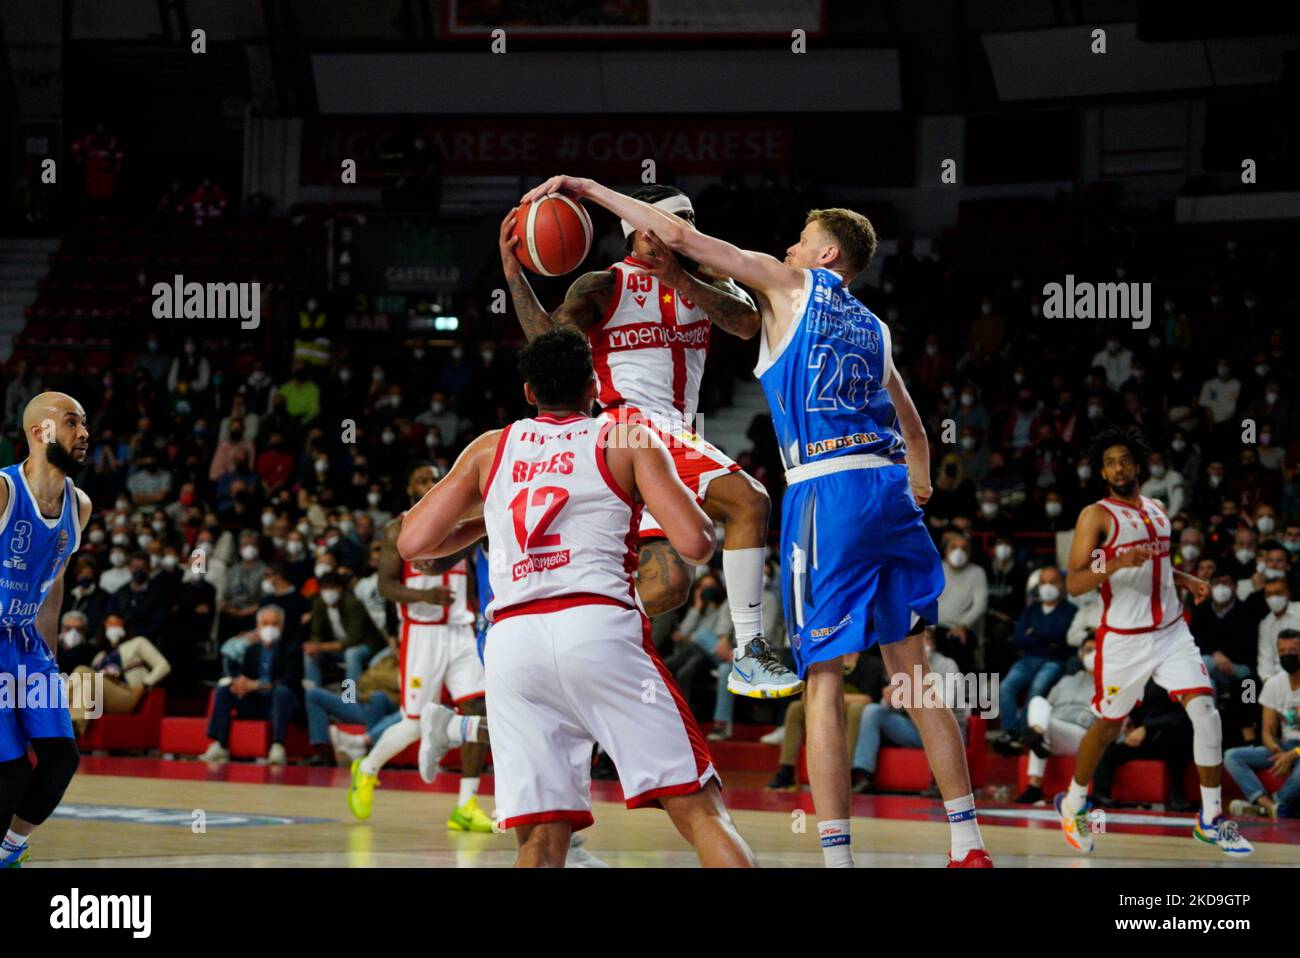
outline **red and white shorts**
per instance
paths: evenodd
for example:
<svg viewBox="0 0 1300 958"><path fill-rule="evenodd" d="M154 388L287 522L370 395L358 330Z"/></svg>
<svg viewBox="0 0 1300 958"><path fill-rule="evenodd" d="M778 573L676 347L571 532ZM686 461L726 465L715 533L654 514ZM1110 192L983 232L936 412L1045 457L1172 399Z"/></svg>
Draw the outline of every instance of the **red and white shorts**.
<svg viewBox="0 0 1300 958"><path fill-rule="evenodd" d="M673 679L651 644L649 623L639 610L587 596L537 601L503 613L492 625L486 642L487 707L495 776L495 801L504 828L557 821L569 821L575 831L592 825L590 779L594 743L599 743L616 765L628 808L660 806L659 798L696 793L711 779L719 779L702 734Z"/></svg>
<svg viewBox="0 0 1300 958"><path fill-rule="evenodd" d="M1186 621L1180 616L1167 627L1151 632L1123 634L1103 628L1098 628L1095 670L1095 692L1092 703L1093 712L1104 719L1118 720L1124 718L1140 700L1148 680L1153 680L1173 697L1195 692L1211 693L1212 683Z"/></svg>
<svg viewBox="0 0 1300 958"><path fill-rule="evenodd" d="M707 489L712 480L741 470L740 466L720 450L697 434L680 419L657 416L646 413L635 407L624 405L606 411L602 414L617 421L636 422L652 430L666 444L679 477L702 503L707 493ZM665 534L648 510L643 510L639 532L640 540L664 538Z"/></svg>
<svg viewBox="0 0 1300 958"><path fill-rule="evenodd" d="M484 695L484 671L477 654L475 630L472 625L436 625L408 622L403 624L401 632L400 667L403 712L406 717L418 719L425 704L440 702L444 685L455 704Z"/></svg>

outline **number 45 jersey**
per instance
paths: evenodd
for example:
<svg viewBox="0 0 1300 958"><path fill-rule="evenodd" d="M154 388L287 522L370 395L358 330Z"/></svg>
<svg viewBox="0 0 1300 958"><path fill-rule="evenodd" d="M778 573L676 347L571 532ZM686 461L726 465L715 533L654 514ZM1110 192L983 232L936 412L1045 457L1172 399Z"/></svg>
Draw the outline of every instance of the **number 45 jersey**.
<svg viewBox="0 0 1300 958"><path fill-rule="evenodd" d="M638 563L638 528L642 509L614 481L605 460L606 437L615 424L608 419L577 416L561 419L544 416L516 421L502 431L484 491L484 517L488 535L487 555L493 599L486 613L490 622L506 611L552 612L572 605L598 603L638 608L633 577Z"/></svg>
<svg viewBox="0 0 1300 958"><path fill-rule="evenodd" d="M842 278L827 269L806 270L802 306L781 344L770 344L763 329L756 373L767 397L785 469L845 455L872 454L902 463L906 451L898 429L896 414L886 389L892 340L888 328L844 287Z"/></svg>

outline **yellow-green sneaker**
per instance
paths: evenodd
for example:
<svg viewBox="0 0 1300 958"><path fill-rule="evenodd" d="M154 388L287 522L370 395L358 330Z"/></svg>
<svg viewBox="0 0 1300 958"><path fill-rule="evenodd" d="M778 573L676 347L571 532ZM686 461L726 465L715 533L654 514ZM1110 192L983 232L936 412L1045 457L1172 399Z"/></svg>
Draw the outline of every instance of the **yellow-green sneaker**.
<svg viewBox="0 0 1300 958"><path fill-rule="evenodd" d="M454 808L447 823L448 828L452 830L485 833L490 833L494 831L494 824L492 818L484 812L478 804L476 797L472 797L465 804Z"/></svg>
<svg viewBox="0 0 1300 958"><path fill-rule="evenodd" d="M373 801L373 791L379 784L378 776L365 773L361 767L362 759L354 759L351 768L351 779L348 794L348 804L355 817L360 820L366 820L371 816Z"/></svg>

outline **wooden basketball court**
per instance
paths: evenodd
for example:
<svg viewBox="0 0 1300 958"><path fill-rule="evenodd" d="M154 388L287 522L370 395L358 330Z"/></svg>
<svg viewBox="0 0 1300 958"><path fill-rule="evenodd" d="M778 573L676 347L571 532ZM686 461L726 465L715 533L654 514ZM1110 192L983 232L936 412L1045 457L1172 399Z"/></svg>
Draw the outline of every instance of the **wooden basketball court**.
<svg viewBox="0 0 1300 958"><path fill-rule="evenodd" d="M455 796L457 776L446 774L429 787L413 771L385 771L370 821L358 823L346 807L346 771L241 764L210 766L194 761L86 757L58 813L33 837L31 867L314 867L506 867L514 860L514 835L453 833L444 826ZM1242 821L1242 832L1256 845L1254 856L1231 862L1223 853L1190 838L1191 815L1148 812L1111 811L1091 857L1081 857L1065 844L1051 809L981 803L979 816L986 841L999 867L1100 867L1129 866L1246 867L1300 864L1300 822ZM946 861L948 828L940 802L912 796L859 796L854 798L854 845L859 866L941 867ZM596 825L581 833L586 853L610 867L695 866L695 857L660 810L626 810L616 783L594 783ZM728 788L727 799L738 826L765 866L819 867L822 860L809 793L773 793L754 788ZM483 779L484 805L491 809L491 778Z"/></svg>

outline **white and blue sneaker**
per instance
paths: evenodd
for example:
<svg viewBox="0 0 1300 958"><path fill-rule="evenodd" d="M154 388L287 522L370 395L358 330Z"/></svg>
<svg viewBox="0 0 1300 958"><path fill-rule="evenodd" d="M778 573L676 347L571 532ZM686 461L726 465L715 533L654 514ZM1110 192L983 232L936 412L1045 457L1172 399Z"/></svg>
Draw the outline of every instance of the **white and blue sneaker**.
<svg viewBox="0 0 1300 958"><path fill-rule="evenodd" d="M1205 824L1199 812L1193 831L1194 838L1202 842L1218 846L1223 852L1231 857L1244 857L1253 853L1254 848L1239 832L1238 824L1221 814L1210 824Z"/></svg>
<svg viewBox="0 0 1300 958"><path fill-rule="evenodd" d="M21 868L23 864L29 857L29 846L26 844L16 847L7 842L0 839L0 868Z"/></svg>
<svg viewBox="0 0 1300 958"><path fill-rule="evenodd" d="M744 656L734 656L731 671L727 681L727 688L730 693L753 698L783 698L799 694L804 689L804 682L782 664L762 636L756 636L748 642Z"/></svg>

